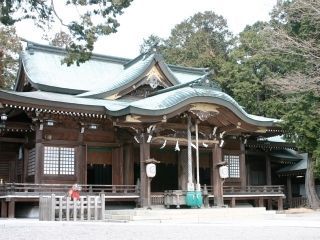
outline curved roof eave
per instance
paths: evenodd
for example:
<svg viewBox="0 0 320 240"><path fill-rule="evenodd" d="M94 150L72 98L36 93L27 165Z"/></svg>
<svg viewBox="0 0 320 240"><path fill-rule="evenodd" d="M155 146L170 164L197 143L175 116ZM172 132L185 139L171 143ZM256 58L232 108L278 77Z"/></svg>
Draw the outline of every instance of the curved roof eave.
<svg viewBox="0 0 320 240"><path fill-rule="evenodd" d="M274 127L277 123L276 119L271 119L268 121L261 121L251 118L249 114L245 114L237 107L228 101L221 99L217 97L212 97L194 96L196 97L191 97L174 105L170 107L156 110L149 109L145 109L131 105L121 110L114 112L106 110L108 114L114 116L121 116L130 114L150 116L160 116L169 114L182 108L190 104L199 103L209 103L219 105L225 107L229 109L233 112L242 120L248 123L256 126L265 127Z"/></svg>
<svg viewBox="0 0 320 240"><path fill-rule="evenodd" d="M167 115L176 111L188 105L196 103L206 103L218 105L229 109L242 120L253 125L263 127L271 127L276 126L279 120L266 118L257 118L245 112L229 95L219 92L211 91L203 93L197 89L200 93L191 88L179 90L186 92L185 96L176 91L170 92L178 97L168 102L164 102L161 100L169 94L160 94L162 98L158 95L144 99L129 103L124 103L120 101L103 100L80 98L74 96L39 92L37 92L38 95L34 96L36 92L24 93L11 93L7 91L0 91L0 97L8 101L34 104L55 107L62 107L62 108L92 111L98 111L102 114L105 114L116 117L131 114L149 116L158 116ZM155 102L151 107L150 102ZM202 97L198 95L203 94Z"/></svg>

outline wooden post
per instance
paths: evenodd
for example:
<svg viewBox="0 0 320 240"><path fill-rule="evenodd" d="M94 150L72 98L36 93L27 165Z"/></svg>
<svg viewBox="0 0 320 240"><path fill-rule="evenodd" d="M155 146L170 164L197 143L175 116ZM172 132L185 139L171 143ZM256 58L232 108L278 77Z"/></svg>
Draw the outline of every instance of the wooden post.
<svg viewBox="0 0 320 240"><path fill-rule="evenodd" d="M284 198L280 197L278 199L278 211L283 211L283 199Z"/></svg>
<svg viewBox="0 0 320 240"><path fill-rule="evenodd" d="M8 203L4 200L2 200L1 203L1 218L7 218L8 216Z"/></svg>
<svg viewBox="0 0 320 240"><path fill-rule="evenodd" d="M245 150L245 146L242 140L240 140L240 152L241 150L240 157L240 173L241 187L243 190L245 189L247 184L246 181L247 176L246 171L246 167Z"/></svg>
<svg viewBox="0 0 320 240"><path fill-rule="evenodd" d="M122 146L118 148L113 148L112 153L112 184L115 185L123 185L123 148Z"/></svg>
<svg viewBox="0 0 320 240"><path fill-rule="evenodd" d="M127 185L134 185L134 157L133 144L128 144L124 146L124 184Z"/></svg>
<svg viewBox="0 0 320 240"><path fill-rule="evenodd" d="M15 216L15 201L13 199L9 199L11 200L8 202L8 218L14 218Z"/></svg>
<svg viewBox="0 0 320 240"><path fill-rule="evenodd" d="M41 183L41 177L43 173L43 168L43 146L42 142L43 136L43 123L39 123L41 124L36 124L36 137L35 142L36 140L35 149L35 155L36 153L35 160L35 172L34 183Z"/></svg>
<svg viewBox="0 0 320 240"><path fill-rule="evenodd" d="M148 159L150 159L150 144L146 142L146 136L145 134L141 134L140 143L140 207L146 207L147 205L147 182L146 169L146 165L145 161Z"/></svg>
<svg viewBox="0 0 320 240"><path fill-rule="evenodd" d="M232 197L231 200L231 207L234 208L236 204L235 199L235 197Z"/></svg>
<svg viewBox="0 0 320 240"><path fill-rule="evenodd" d="M292 201L292 185L291 176L287 176L287 200L289 204L289 207L291 207Z"/></svg>
<svg viewBox="0 0 320 240"><path fill-rule="evenodd" d="M269 154L267 154L266 157L266 179L267 185L271 186L272 184L271 169L271 163ZM270 199L266 200L268 201L268 209L271 210L272 210L272 200Z"/></svg>
<svg viewBox="0 0 320 240"><path fill-rule="evenodd" d="M259 207L264 207L264 198L263 197L259 197L258 203L259 201L258 205L259 203Z"/></svg>
<svg viewBox="0 0 320 240"><path fill-rule="evenodd" d="M215 144L212 150L212 172L211 176L213 189L214 201L214 205L220 207L224 205L223 194L223 182L219 174L219 163L222 162L222 151L220 147L216 144Z"/></svg>
<svg viewBox="0 0 320 240"><path fill-rule="evenodd" d="M192 158L192 153L191 140L192 142L191 129L192 125L191 121L191 117L189 115L188 117L187 135L188 141L188 165L187 163L188 169L188 177L187 190L190 191L194 191L193 175Z"/></svg>
<svg viewBox="0 0 320 240"><path fill-rule="evenodd" d="M178 182L179 190L187 190L187 176L188 172L187 167L187 160L188 156L187 153L187 149L181 149L180 153L179 151L178 154Z"/></svg>

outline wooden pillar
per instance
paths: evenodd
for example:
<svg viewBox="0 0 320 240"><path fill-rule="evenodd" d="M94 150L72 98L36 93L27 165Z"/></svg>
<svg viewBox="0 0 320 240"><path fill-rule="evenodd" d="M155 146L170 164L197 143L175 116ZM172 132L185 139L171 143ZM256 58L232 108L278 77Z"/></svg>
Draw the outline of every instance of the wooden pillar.
<svg viewBox="0 0 320 240"><path fill-rule="evenodd" d="M289 207L291 207L292 197L292 185L291 176L287 176L287 200L289 204Z"/></svg>
<svg viewBox="0 0 320 240"><path fill-rule="evenodd" d="M269 155L267 154L265 159L266 161L266 181L267 185L272 185L271 170L271 163Z"/></svg>
<svg viewBox="0 0 320 240"><path fill-rule="evenodd" d="M246 171L246 167L245 150L245 146L242 140L240 142L240 177L242 190L243 188L244 190L247 184L246 180L247 176Z"/></svg>
<svg viewBox="0 0 320 240"><path fill-rule="evenodd" d="M140 207L147 207L148 201L147 193L148 187L148 180L146 174L146 165L145 161L148 159L150 159L150 144L146 142L147 137L145 134L141 134L140 143Z"/></svg>
<svg viewBox="0 0 320 240"><path fill-rule="evenodd" d="M267 185L272 185L271 169L271 163L269 155L267 153L266 158L266 181ZM272 200L270 199L268 199L268 209L271 210L272 210Z"/></svg>
<svg viewBox="0 0 320 240"><path fill-rule="evenodd" d="M131 143L124 146L124 178L123 183L126 185L134 185L134 157L133 144Z"/></svg>
<svg viewBox="0 0 320 240"><path fill-rule="evenodd" d="M23 182L27 182L28 174L28 170L29 154L29 150L25 147L27 146L24 146L23 161L23 176L22 180Z"/></svg>
<svg viewBox="0 0 320 240"><path fill-rule="evenodd" d="M41 183L41 177L43 174L43 146L42 142L43 138L43 123L39 124L36 124L36 128L35 151L36 156L35 157L35 174L34 183L38 183L37 184Z"/></svg>
<svg viewBox="0 0 320 240"><path fill-rule="evenodd" d="M177 154L179 154L178 161L178 186L179 190L187 190L187 186L188 176L187 177L188 171L187 164L188 154L187 149L181 149L181 151Z"/></svg>
<svg viewBox="0 0 320 240"><path fill-rule="evenodd" d="M1 203L1 218L7 218L8 216L8 203L4 200L2 200Z"/></svg>
<svg viewBox="0 0 320 240"><path fill-rule="evenodd" d="M9 199L11 200L8 202L8 218L14 218L15 216L15 201L13 199Z"/></svg>
<svg viewBox="0 0 320 240"><path fill-rule="evenodd" d="M79 131L78 139L79 145L77 149L75 150L79 153L76 156L76 166L75 166L77 170L76 169L77 182L81 184L86 184L87 182L87 145L85 145L83 141L84 137L84 131L81 126L81 128Z"/></svg>
<svg viewBox="0 0 320 240"><path fill-rule="evenodd" d="M263 197L259 197L258 201L259 207L264 207L264 198Z"/></svg>
<svg viewBox="0 0 320 240"><path fill-rule="evenodd" d="M223 196L223 182L219 174L219 163L223 162L222 161L222 149L216 144L215 144L212 150L212 172L211 176L213 189L214 201L214 205L220 207L224 205Z"/></svg>
<svg viewBox="0 0 320 240"><path fill-rule="evenodd" d="M115 185L123 185L123 147L118 147L120 148L113 148L112 153L112 184Z"/></svg>
<svg viewBox="0 0 320 240"><path fill-rule="evenodd" d="M278 199L278 211L283 211L283 199L284 198L280 197Z"/></svg>
<svg viewBox="0 0 320 240"><path fill-rule="evenodd" d="M246 181L247 186L250 186L251 184L251 178L250 180L251 176L251 167L250 162L246 162L246 167L247 171L246 169L247 179L247 183Z"/></svg>

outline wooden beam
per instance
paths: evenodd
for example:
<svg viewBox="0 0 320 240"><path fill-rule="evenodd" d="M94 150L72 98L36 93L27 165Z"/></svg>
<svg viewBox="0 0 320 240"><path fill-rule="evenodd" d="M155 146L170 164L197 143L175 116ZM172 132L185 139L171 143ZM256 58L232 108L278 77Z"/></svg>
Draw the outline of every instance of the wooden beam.
<svg viewBox="0 0 320 240"><path fill-rule="evenodd" d="M151 143L154 144L163 144L164 141L167 140L167 145L175 145L178 140L179 144L179 145L183 146L187 146L188 144L188 142L186 138L179 138L171 137L160 136L152 138ZM218 143L220 141L216 140L211 140L203 139L199 139L199 142L207 144L212 147L213 145ZM196 141L194 140L191 141L193 142L191 143L196 144Z"/></svg>
<svg viewBox="0 0 320 240"><path fill-rule="evenodd" d="M0 142L4 142L15 143L27 143L26 139L24 138L16 138L4 137L0 137Z"/></svg>

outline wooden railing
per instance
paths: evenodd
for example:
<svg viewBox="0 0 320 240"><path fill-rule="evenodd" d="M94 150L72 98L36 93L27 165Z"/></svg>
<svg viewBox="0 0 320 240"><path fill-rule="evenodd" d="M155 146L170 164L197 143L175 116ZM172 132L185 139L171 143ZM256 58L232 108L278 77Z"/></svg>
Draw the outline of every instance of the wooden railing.
<svg viewBox="0 0 320 240"><path fill-rule="evenodd" d="M61 196L56 196L54 193L50 196L41 196L39 202L39 221L53 221L57 220L61 221L65 220L66 221L74 220L72 221L82 220L80 221L87 220L89 221L94 220L104 220L105 208L105 197L104 193L99 196L81 196L79 200L72 201L69 197Z"/></svg>
<svg viewBox="0 0 320 240"><path fill-rule="evenodd" d="M288 199L287 203L289 208L293 208L306 207L308 206L308 202L307 198L303 197L294 197L289 201Z"/></svg>
<svg viewBox="0 0 320 240"><path fill-rule="evenodd" d="M284 190L284 186L280 185L264 185L260 186L248 186L244 187L238 186L224 186L223 188L224 194L270 194L283 194ZM213 187L211 186L207 186L207 189L209 194L213 192Z"/></svg>
<svg viewBox="0 0 320 240"><path fill-rule="evenodd" d="M154 205L164 205L164 193L162 192L152 192L151 195L151 204Z"/></svg>
<svg viewBox="0 0 320 240"><path fill-rule="evenodd" d="M68 191L73 185L67 184L39 184L17 183L5 183L0 185L0 196L11 195L36 196L49 194L53 193L57 195L66 195ZM106 195L131 195L135 194L135 195L139 194L138 187L135 185L78 185L81 186L81 193L83 194L98 195L102 193Z"/></svg>

